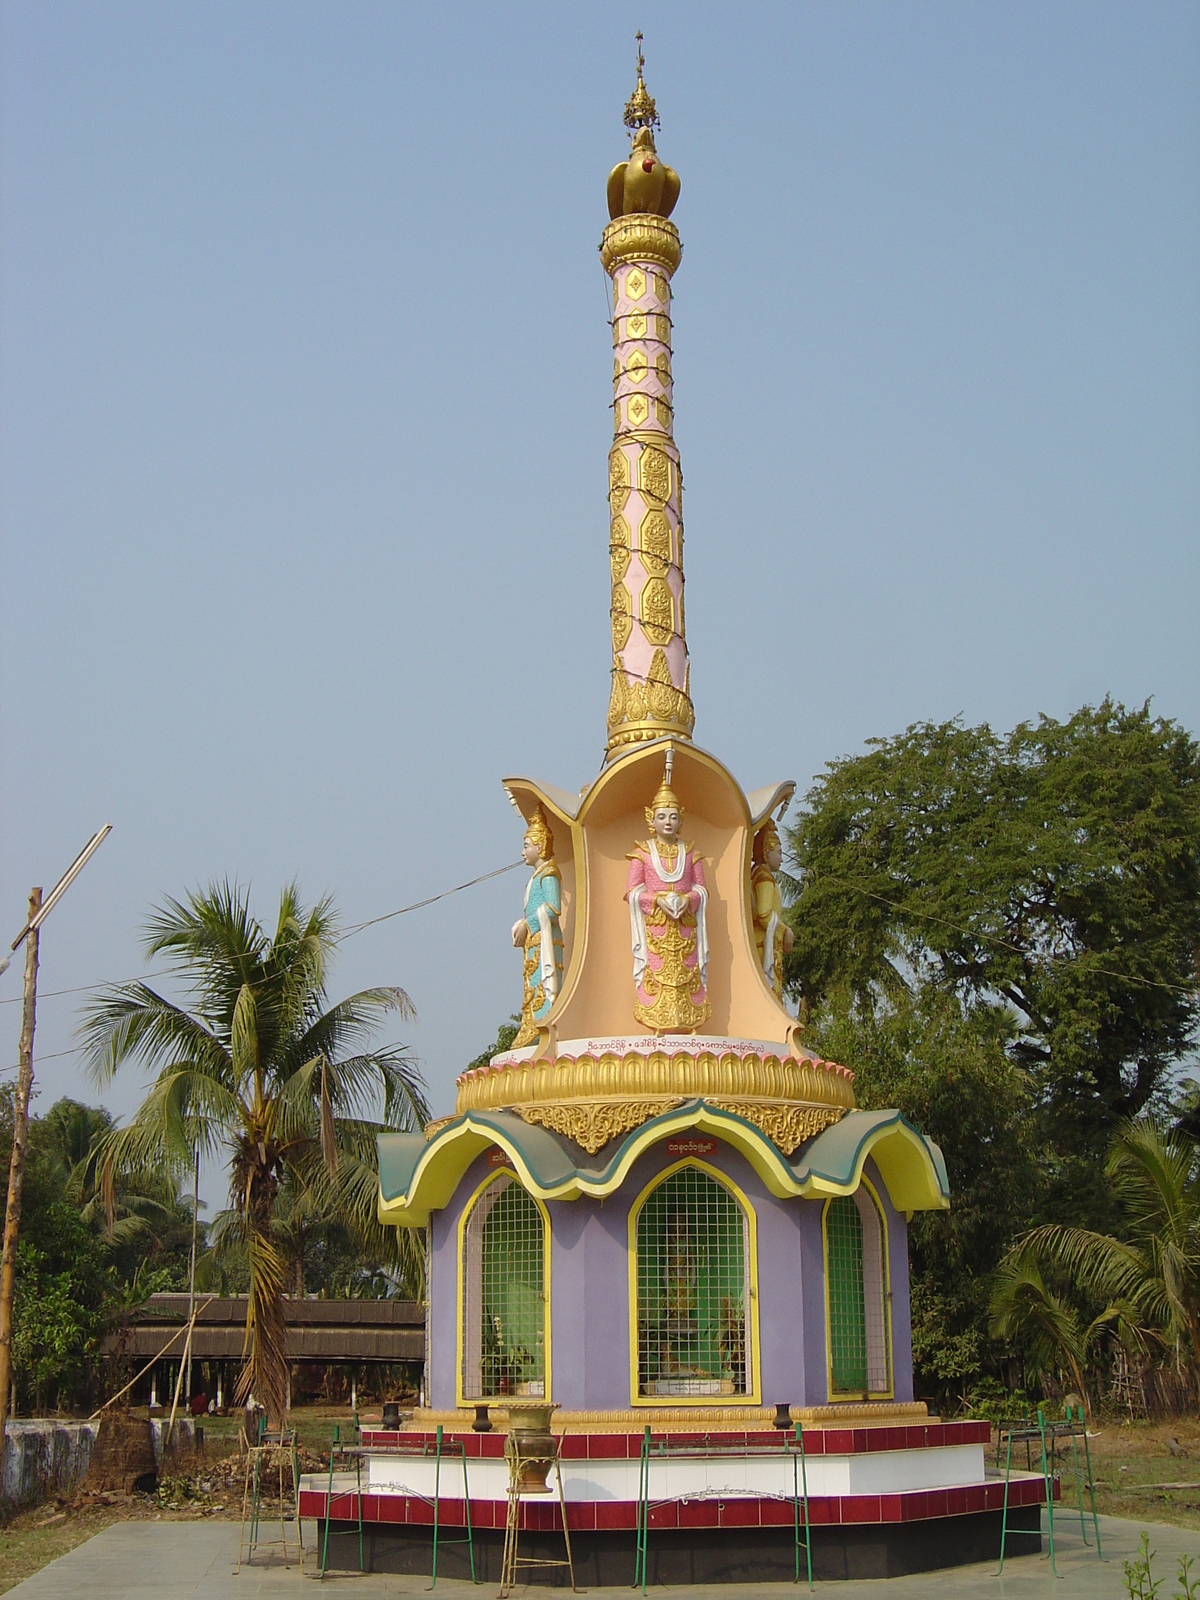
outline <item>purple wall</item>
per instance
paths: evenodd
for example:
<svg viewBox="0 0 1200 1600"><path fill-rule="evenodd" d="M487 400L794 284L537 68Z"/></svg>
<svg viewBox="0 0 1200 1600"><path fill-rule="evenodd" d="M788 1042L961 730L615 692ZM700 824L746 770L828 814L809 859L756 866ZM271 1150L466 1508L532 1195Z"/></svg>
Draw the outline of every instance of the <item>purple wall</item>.
<svg viewBox="0 0 1200 1600"><path fill-rule="evenodd" d="M681 1159L663 1143L642 1155L618 1194L604 1201L551 1202L547 1207L551 1220L551 1356L552 1398L569 1410L625 1410L631 1405L627 1249L629 1208L655 1175ZM770 1194L743 1156L718 1140L715 1152L699 1157L736 1182L754 1208L757 1225L761 1392L763 1404L820 1405L828 1400L821 1217L822 1201L779 1200ZM462 1206L494 1168L483 1154L467 1169L450 1206L432 1216L430 1405L447 1410L455 1405L457 1230ZM887 1225L892 1298L891 1311L895 1397L899 1401L913 1398L906 1218L894 1210L873 1161L865 1169L882 1203Z"/></svg>

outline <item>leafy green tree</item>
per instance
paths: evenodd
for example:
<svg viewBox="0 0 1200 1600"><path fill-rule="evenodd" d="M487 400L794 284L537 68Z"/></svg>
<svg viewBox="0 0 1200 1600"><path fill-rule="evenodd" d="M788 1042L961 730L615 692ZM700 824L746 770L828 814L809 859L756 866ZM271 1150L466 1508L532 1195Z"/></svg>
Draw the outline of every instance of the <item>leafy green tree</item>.
<svg viewBox="0 0 1200 1600"><path fill-rule="evenodd" d="M840 984L862 999L934 986L970 1005L1005 1005L1012 1021L1007 1053L1028 1072L1050 1145L1077 1166L1064 1182L1087 1204L1103 1199L1089 1187L1114 1127L1149 1104L1194 1041L1198 1015L1196 952L1200 945L1200 747L1179 724L1106 701L1061 723L1046 717L1000 737L987 726L919 723L896 738L870 741L866 754L833 762L808 794L806 809L789 835L796 868L789 917L797 942L785 969L790 990L813 1007Z"/></svg>
<svg viewBox="0 0 1200 1600"><path fill-rule="evenodd" d="M166 905L149 920L145 945L148 958L166 958L190 994L190 1011L140 983L111 987L88 1008L83 1030L96 1080L107 1083L125 1061L137 1060L157 1076L131 1123L107 1140L101 1178L109 1189L116 1173L190 1167L194 1148L230 1159L231 1198L248 1270L247 1358L236 1390L240 1399L254 1393L274 1420L283 1414L287 1374L283 1301L288 1269L271 1233L279 1188L288 1175L331 1207L336 1203L366 1237L378 1229L375 1136L383 1127L418 1129L428 1117L423 1080L405 1048L369 1049L373 1033L388 1013L413 1016L409 998L399 987L370 988L326 1008L326 971L338 939L331 904L325 899L306 912L294 885L284 890L273 936L251 915L247 893L225 882Z"/></svg>
<svg viewBox="0 0 1200 1600"><path fill-rule="evenodd" d="M514 1015L498 1027L496 1040L467 1064L467 1071L487 1066L493 1056L510 1050L519 1031L520 1025L520 1015Z"/></svg>
<svg viewBox="0 0 1200 1600"><path fill-rule="evenodd" d="M864 1109L897 1107L942 1148L953 1198L950 1212L916 1213L909 1226L914 1372L919 1392L944 1404L961 1397L990 1359L988 1332L988 1274L997 1266L1014 1235L1027 1226L1035 1210L1038 1180L1028 1112L1030 1094L1025 1076L1006 1055L1009 1028L1004 1014L981 1006L965 1013L955 997L931 987L914 996L902 987L894 999L855 999L845 988L832 992L809 1021L805 1045L853 1069L856 1101Z"/></svg>
<svg viewBox="0 0 1200 1600"><path fill-rule="evenodd" d="M13 1369L20 1397L36 1409L80 1403L90 1392L92 1365L105 1327L109 1293L109 1277L104 1252L95 1234L70 1202L55 1198L26 1213L27 1223L19 1243L14 1308Z"/></svg>

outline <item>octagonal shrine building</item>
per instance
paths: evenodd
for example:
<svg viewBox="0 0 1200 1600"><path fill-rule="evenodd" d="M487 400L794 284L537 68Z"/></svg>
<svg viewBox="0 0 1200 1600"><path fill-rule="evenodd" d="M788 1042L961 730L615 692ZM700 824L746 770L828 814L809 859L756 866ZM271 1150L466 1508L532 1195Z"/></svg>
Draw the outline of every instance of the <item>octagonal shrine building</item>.
<svg viewBox="0 0 1200 1600"><path fill-rule="evenodd" d="M611 281L614 439L609 459L612 666L604 769L579 795L524 777L504 781L524 820L529 885L512 934L524 975L520 1030L512 1049L458 1079L456 1110L418 1135L380 1138L381 1221L429 1230L428 1420L460 1421L460 1409L515 1396L554 1399L566 1421L681 1419L710 1423L846 1403L904 1405L912 1400L906 1228L913 1210L949 1205L942 1155L897 1113L856 1111L851 1073L804 1050L801 1028L782 1002L782 958L791 941L774 875L780 866L778 819L796 787L789 779L747 793L720 760L695 745L685 626L682 468L674 437L672 281L682 256L673 214L681 181L655 150L656 111L640 70L626 116L632 151L609 175L601 260Z"/></svg>
<svg viewBox="0 0 1200 1600"><path fill-rule="evenodd" d="M896 1110L856 1110L852 1073L811 1053L782 998L782 962L791 942L777 886L780 817L795 789L787 778L747 792L719 758L696 744L685 632L683 478L674 432L672 281L682 258L674 212L681 181L656 151L657 118L639 60L637 87L625 113L632 148L610 174L600 256L611 285L614 376L609 484L611 672L604 767L580 794L517 775L503 782L523 820L527 891L514 899L512 974L522 985L521 1026L512 1048L458 1078L455 1110L418 1133L380 1136L380 1221L427 1232L429 1309L424 1400L408 1430L464 1438L473 1458L471 1496L481 1530L504 1485L486 1477L511 1405L554 1401L573 1533L633 1537L638 1449L647 1424L656 1436L769 1440L777 1418L805 1423L814 1525L823 1502L841 1540L855 1521L849 1503L870 1480L877 1539L882 1487L894 1491L894 1533L919 1516L901 1498L969 1489L958 1516L990 1513L978 1424L935 1425L913 1399L907 1231L913 1212L950 1206L942 1153ZM387 1521L386 1494L412 1490L412 1467L397 1477L383 1457L371 1464L372 1516ZM472 1434L483 1407L496 1435ZM422 1519L414 1499L396 1523ZM918 1513L938 1523L948 1501ZM677 1503L705 1502L695 1485ZM767 1538L757 1510L752 1543Z"/></svg>

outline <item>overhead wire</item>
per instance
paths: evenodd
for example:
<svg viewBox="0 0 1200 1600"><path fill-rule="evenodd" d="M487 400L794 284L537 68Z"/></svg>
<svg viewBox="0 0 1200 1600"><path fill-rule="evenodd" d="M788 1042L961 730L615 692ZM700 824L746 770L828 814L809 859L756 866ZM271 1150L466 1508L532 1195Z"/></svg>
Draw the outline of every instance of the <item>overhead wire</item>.
<svg viewBox="0 0 1200 1600"><path fill-rule="evenodd" d="M515 870L525 864L519 859L506 865L431 896L379 916L351 925L338 934L339 943L371 927L428 906ZM176 975L171 969L164 972L150 973L127 979L69 987L58 990L39 992L38 1001L54 997L117 987L130 983L142 983ZM21 1003L22 995L0 998L0 1005ZM40 1056L41 1060L54 1059L49 1056ZM68 1051L61 1054L75 1053Z"/></svg>

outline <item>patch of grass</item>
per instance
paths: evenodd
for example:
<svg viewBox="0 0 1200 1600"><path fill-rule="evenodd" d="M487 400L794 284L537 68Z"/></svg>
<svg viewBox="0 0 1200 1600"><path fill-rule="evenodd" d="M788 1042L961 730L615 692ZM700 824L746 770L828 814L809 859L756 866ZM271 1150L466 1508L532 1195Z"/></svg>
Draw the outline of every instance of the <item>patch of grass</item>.
<svg viewBox="0 0 1200 1600"><path fill-rule="evenodd" d="M1200 1419L1181 1418L1166 1422L1123 1422L1118 1418L1102 1418L1089 1423L1089 1447L1096 1494L1096 1509L1101 1513L1146 1522L1200 1529ZM1061 1477L1062 1493L1059 1515L1078 1508L1070 1442L1062 1441L1056 1460ZM1025 1469L1024 1447L1014 1447L1013 1465ZM1092 1507L1084 1485L1084 1508L1088 1515ZM1035 1448L1033 1465L1040 1466ZM1080 1467L1085 1465L1081 1448ZM989 1465L994 1463L994 1446Z"/></svg>
<svg viewBox="0 0 1200 1600"><path fill-rule="evenodd" d="M15 1515L0 1527L0 1593L4 1593L54 1560L70 1551L127 1514L127 1507L114 1504L64 1510L51 1505L44 1505Z"/></svg>

